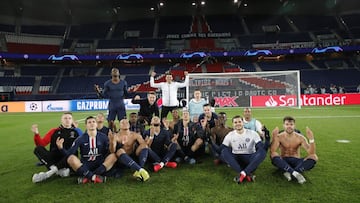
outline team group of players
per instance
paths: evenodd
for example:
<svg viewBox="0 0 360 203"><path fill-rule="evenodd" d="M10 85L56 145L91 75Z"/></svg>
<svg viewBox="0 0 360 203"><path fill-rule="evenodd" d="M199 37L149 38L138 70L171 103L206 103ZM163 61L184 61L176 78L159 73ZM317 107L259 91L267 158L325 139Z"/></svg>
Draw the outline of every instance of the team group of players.
<svg viewBox="0 0 360 203"><path fill-rule="evenodd" d="M154 83L155 72L151 73L150 85L161 89L163 100L161 118L156 102L156 96L155 92L149 92L146 98L142 99L136 95L131 102L141 104L139 113L131 113L127 120L123 99L127 94L127 86L126 81L120 79L119 69L112 69L112 79L105 82L102 92L98 86L94 86L99 96L109 98L108 128L104 125L105 117L101 112L96 117L90 116L85 119L86 129L84 133L74 125L74 121L70 112L64 113L61 118L61 126L50 130L44 137L40 137L38 127L35 123L32 127L36 146L34 153L47 168L47 171L34 174L32 178L33 183L41 182L56 174L62 177L70 176L72 170L78 177L78 183L104 183L109 176L119 177L123 168L128 167L134 171L133 176L142 181L146 181L151 177L145 167L157 172L164 167L175 168L181 163L196 164L198 157L206 154L208 148L214 159L215 164L225 163L237 172L234 182L241 183L245 181L252 182L254 178L254 172L265 158L269 147L272 163L281 170L288 181L295 179L301 184L307 181L302 174L305 170L313 168L317 161L313 132L307 127L306 132L306 137L295 129L295 119L291 117L284 117L283 122L284 130L280 131L276 127L272 133L272 141L270 145L270 132L257 120L251 116L251 109L245 107L243 117L239 115L232 118L232 128L226 126L226 115L223 111L217 114L209 103L202 98L200 90L194 90L194 98L189 101L188 108L184 109L180 118L177 106L176 97L172 96L177 89L185 86L188 80L186 71L184 74L186 78L184 83L174 82L171 73L166 74L166 81L161 83ZM307 151L308 156L304 158L299 157L301 147ZM172 121L167 120L167 116L168 112L172 112ZM115 121L116 115L119 121L118 130ZM50 149L45 148L50 143ZM147 162L152 167L146 167Z"/></svg>

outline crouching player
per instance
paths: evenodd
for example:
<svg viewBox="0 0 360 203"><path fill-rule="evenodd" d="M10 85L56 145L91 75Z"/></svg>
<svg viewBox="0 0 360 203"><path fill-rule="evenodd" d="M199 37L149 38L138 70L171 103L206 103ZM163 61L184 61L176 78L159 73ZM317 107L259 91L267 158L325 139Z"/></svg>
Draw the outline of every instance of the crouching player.
<svg viewBox="0 0 360 203"><path fill-rule="evenodd" d="M106 181L105 172L111 169L115 162L116 162L116 158L115 154L109 154L109 140L107 136L97 130L97 122L95 117L90 116L85 119L86 128L86 132L82 136L77 139L69 150L63 148L64 138L58 138L56 142L58 148L64 155L68 156L67 161L70 167L79 175L78 182L79 184L83 184L91 182L96 183L102 183ZM80 159L73 154L80 148Z"/></svg>

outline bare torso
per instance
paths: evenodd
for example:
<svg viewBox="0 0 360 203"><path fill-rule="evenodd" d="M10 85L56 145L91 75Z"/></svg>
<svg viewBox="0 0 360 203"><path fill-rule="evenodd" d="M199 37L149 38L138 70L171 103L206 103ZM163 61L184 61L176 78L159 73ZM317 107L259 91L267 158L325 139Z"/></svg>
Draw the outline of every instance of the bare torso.
<svg viewBox="0 0 360 203"><path fill-rule="evenodd" d="M291 133L293 134L288 134L284 132L278 135L279 141L279 146L281 154L280 153L281 157L293 157L300 158L300 148L304 138L303 136L295 132Z"/></svg>
<svg viewBox="0 0 360 203"><path fill-rule="evenodd" d="M126 154L132 154L134 151L135 144L137 141L139 134L134 132L128 131L119 131L118 134L117 138L117 142L123 144L122 148L125 150Z"/></svg>
<svg viewBox="0 0 360 203"><path fill-rule="evenodd" d="M217 126L211 129L211 134L214 141L215 139L217 144L221 144L223 141L226 135L234 129L224 126Z"/></svg>

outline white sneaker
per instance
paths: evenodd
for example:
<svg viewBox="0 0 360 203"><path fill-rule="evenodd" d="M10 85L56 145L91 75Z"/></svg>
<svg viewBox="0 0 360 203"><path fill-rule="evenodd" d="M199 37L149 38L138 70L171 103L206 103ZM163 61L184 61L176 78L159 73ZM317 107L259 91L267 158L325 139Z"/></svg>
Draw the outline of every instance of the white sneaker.
<svg viewBox="0 0 360 203"><path fill-rule="evenodd" d="M41 172L39 173L35 174L37 173L35 173L32 178L32 182L35 183L41 182L47 179L47 174L45 172Z"/></svg>
<svg viewBox="0 0 360 203"><path fill-rule="evenodd" d="M70 169L68 168L64 168L60 169L55 173L61 177L66 177L70 176Z"/></svg>
<svg viewBox="0 0 360 203"><path fill-rule="evenodd" d="M285 172L284 174L283 172L284 177L289 181L293 180L292 179L291 174L289 172Z"/></svg>
<svg viewBox="0 0 360 203"><path fill-rule="evenodd" d="M297 180L299 184L302 184L306 182L306 179L299 173L295 171L294 170L293 175Z"/></svg>

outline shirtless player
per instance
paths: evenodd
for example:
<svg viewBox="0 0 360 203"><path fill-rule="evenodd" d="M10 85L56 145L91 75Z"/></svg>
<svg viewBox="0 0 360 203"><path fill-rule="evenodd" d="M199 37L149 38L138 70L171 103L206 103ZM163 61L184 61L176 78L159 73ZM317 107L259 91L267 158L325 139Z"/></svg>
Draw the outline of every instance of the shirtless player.
<svg viewBox="0 0 360 203"><path fill-rule="evenodd" d="M131 168L136 170L133 176L143 181L149 180L149 175L147 171L143 167L147 159L148 153L148 148L145 141L140 134L133 132L129 129L130 125L128 119L122 119L120 122L120 128L119 132L115 133L110 133L109 138L110 136L110 152L115 152L120 161L124 164ZM139 165L129 157L132 155L139 157ZM130 156L121 156L125 154ZM122 160L126 158L128 160Z"/></svg>
<svg viewBox="0 0 360 203"><path fill-rule="evenodd" d="M284 171L284 175L288 181L291 181L293 176L297 179L298 183L303 184L306 180L301 173L314 167L318 159L316 152L315 142L313 133L307 126L306 131L306 137L294 131L295 129L295 118L288 116L283 118L283 125L285 130L279 134L279 130L277 126L273 131L273 140L271 146L271 156L272 164ZM300 158L300 148L301 146L305 149L308 155L304 158ZM278 153L278 149L280 149L280 154Z"/></svg>

